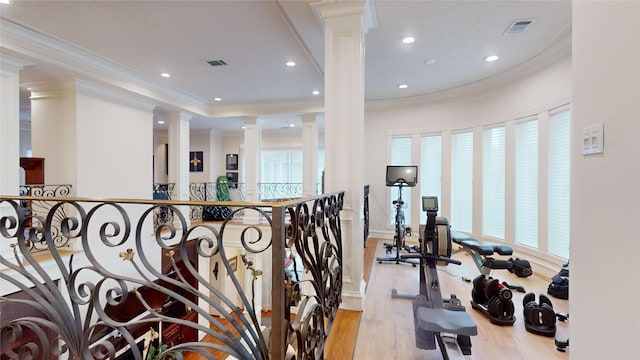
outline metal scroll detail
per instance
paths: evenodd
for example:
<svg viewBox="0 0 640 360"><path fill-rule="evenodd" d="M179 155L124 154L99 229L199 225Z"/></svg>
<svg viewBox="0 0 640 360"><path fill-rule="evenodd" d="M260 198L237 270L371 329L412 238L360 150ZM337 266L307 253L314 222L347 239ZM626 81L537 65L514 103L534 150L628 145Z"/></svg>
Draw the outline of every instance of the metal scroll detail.
<svg viewBox="0 0 640 360"><path fill-rule="evenodd" d="M286 230L287 247L295 248L303 262L305 270L310 274L310 281L315 293L305 295L300 307L304 315L297 317L292 327L302 358L316 359L321 358L325 342L341 301L342 279L342 236L340 220L340 214L343 204L343 193L337 196L316 199L310 207L308 203L303 203L286 209L291 220Z"/></svg>
<svg viewBox="0 0 640 360"><path fill-rule="evenodd" d="M71 191L71 185L67 184L59 185L22 185L19 189L19 194L23 196L46 197L62 197L69 196ZM50 210L52 203L48 201L38 201L26 200L20 202L20 209L25 217L46 217ZM61 220L65 217L64 208L61 208L56 214L55 218L52 221L59 226L52 227L53 234L52 238L56 247L61 248L69 245L69 239L59 232ZM39 238L34 237L28 239L27 246L31 252L36 252L46 250L47 246L44 238Z"/></svg>
<svg viewBox="0 0 640 360"><path fill-rule="evenodd" d="M1 308L28 308L39 315L20 316L19 312L0 318L0 353L11 359L46 358L50 355L77 360L114 358L125 349L130 349L135 359L143 359L143 353L136 345L142 333L153 331L165 342L158 359L181 359L188 353L195 353L209 359L231 356L241 359L321 358L325 342L340 301L342 274L342 250L339 212L342 207L342 193L282 205L271 209L272 213L285 213L286 217L274 217L259 204L249 204L233 211L258 212L257 218L267 219L265 224L241 225L230 222L234 214L215 227L206 223L189 227L187 217L180 210L189 202L160 204L141 201L125 202L10 197L0 198L0 281L2 285ZM246 279L259 274L256 268L248 265L252 273L230 260L240 254L258 258L272 251L281 255L285 246L294 247L301 256L314 291L305 295L295 319L273 316L271 329L265 330L256 311L253 283L237 276L242 270ZM219 262L233 285L233 296L214 282L206 265ZM50 201L50 211L45 216L30 216L21 211L22 201ZM58 232L65 239L77 241L82 250L70 255L56 247L54 237ZM35 241L45 244L51 260L40 263L29 250L29 244ZM154 225L154 214L162 206L174 213L174 222ZM271 269L262 269L264 276L283 279L282 261L273 258ZM286 306L282 286L273 286L271 307L275 309ZM167 333L177 328L180 339L169 342ZM189 340L185 334L196 334Z"/></svg>

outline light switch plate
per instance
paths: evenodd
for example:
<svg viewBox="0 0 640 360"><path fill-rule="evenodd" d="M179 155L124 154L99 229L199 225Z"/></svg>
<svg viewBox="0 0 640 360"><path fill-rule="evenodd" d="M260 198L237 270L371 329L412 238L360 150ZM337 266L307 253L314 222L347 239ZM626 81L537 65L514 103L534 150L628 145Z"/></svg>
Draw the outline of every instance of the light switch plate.
<svg viewBox="0 0 640 360"><path fill-rule="evenodd" d="M604 152L604 139L603 124L597 124L583 129L583 137L582 141L583 145L582 152L583 155L601 154Z"/></svg>

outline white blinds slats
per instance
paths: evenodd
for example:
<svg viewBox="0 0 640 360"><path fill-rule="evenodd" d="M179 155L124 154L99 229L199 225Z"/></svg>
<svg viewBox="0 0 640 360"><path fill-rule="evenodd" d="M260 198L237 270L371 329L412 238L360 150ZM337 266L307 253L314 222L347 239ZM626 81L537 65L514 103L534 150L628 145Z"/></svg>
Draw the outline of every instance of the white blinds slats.
<svg viewBox="0 0 640 360"><path fill-rule="evenodd" d="M569 259L570 225L570 156L571 152L570 141L570 111L568 109L550 116L549 127L548 154L548 247L549 253Z"/></svg>
<svg viewBox="0 0 640 360"><path fill-rule="evenodd" d="M472 232L473 187L473 132L467 132L452 134L451 176L451 222L453 229L460 231Z"/></svg>
<svg viewBox="0 0 640 360"><path fill-rule="evenodd" d="M505 230L505 127L495 127L484 130L483 147L483 194L482 231L483 235L497 238L504 239Z"/></svg>
<svg viewBox="0 0 640 360"><path fill-rule="evenodd" d="M538 247L538 120L533 120L518 124L516 127L516 149L515 180L515 241L520 244L533 247Z"/></svg>
<svg viewBox="0 0 640 360"><path fill-rule="evenodd" d="M441 158L442 154L441 143L441 136L439 135L421 137L421 144L420 182L421 196L437 196L441 200L441 166L442 162ZM424 211L420 211L420 224L426 224L426 214Z"/></svg>
<svg viewBox="0 0 640 360"><path fill-rule="evenodd" d="M412 160L411 156L412 150L412 141L411 137L397 137L391 139L391 163L388 165L394 165L407 166L412 165ZM409 226L411 223L411 188L407 187L403 187L402 196L404 203L403 209L405 218L405 225ZM396 211L392 201L398 199L399 195L399 187L391 187L389 203L390 210L389 215L389 224L395 224L395 215Z"/></svg>

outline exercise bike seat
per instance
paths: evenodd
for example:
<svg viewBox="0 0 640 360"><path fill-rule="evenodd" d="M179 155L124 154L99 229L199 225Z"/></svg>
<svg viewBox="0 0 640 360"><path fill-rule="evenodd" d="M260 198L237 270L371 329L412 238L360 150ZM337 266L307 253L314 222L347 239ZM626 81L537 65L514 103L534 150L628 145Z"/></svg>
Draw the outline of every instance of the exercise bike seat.
<svg viewBox="0 0 640 360"><path fill-rule="evenodd" d="M417 324L420 329L437 333L448 333L467 336L473 336L477 335L477 329L476 325L467 311L456 311L439 308L419 307L416 312Z"/></svg>
<svg viewBox="0 0 640 360"><path fill-rule="evenodd" d="M500 255L512 255L513 251L510 246L490 243L482 242L466 234L457 231L451 230L451 237L453 242L464 247L470 248L471 250L476 251L481 255L487 256L496 253Z"/></svg>

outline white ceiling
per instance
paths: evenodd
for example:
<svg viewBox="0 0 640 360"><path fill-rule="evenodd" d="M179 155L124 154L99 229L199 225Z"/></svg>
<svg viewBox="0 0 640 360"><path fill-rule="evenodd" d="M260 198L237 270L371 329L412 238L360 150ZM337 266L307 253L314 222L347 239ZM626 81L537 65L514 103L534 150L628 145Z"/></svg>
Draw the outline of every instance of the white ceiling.
<svg viewBox="0 0 640 360"><path fill-rule="evenodd" d="M208 106L208 116L200 116L191 122L191 129L218 128L224 131L239 131L241 123L239 115L257 115L265 121L265 129L280 129L290 122L300 125L297 114L322 107L324 56L324 37L321 23L308 0L211 1L28 1L13 0L10 5L0 5L1 18L56 38L119 65L174 91L181 92ZM377 25L365 35L365 95L368 103L412 100L421 101L474 91L505 82L541 67L571 51L571 1L426 1L376 0L374 4ZM35 64L22 72L21 81L28 82L73 74L75 69L34 57L29 59ZM521 35L502 35L508 26L516 19L534 19L533 24ZM209 60L224 60L227 66L211 67L202 63ZM409 45L400 44L403 36L414 36L417 42ZM488 63L483 58L491 54L500 55L499 61ZM297 65L292 68L284 66L287 60L294 60ZM436 59L435 65L425 65L426 59ZM170 79L160 78L162 72L171 73ZM407 83L408 89L398 89L400 83ZM2 53L13 53L1 45ZM319 90L321 95L312 95L313 90ZM214 96L222 98L220 102L213 101Z"/></svg>

